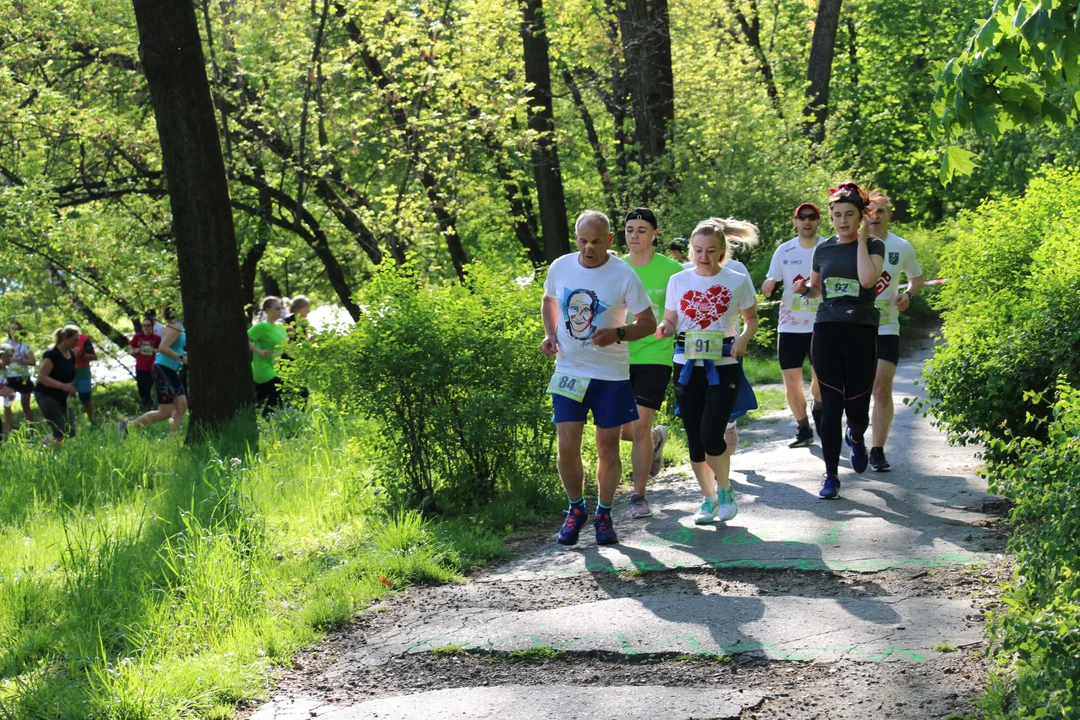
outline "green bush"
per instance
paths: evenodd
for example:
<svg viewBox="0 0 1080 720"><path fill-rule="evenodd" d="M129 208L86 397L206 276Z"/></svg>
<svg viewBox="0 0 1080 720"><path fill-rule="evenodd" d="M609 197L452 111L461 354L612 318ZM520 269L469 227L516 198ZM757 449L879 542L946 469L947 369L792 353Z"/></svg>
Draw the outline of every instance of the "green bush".
<svg viewBox="0 0 1080 720"><path fill-rule="evenodd" d="M553 450L554 433L549 400L544 391L552 368L538 348L543 335L540 313L542 287L527 265L499 273L481 264L470 265L469 284L436 286L423 283L415 267L387 267L376 274L361 300L365 314L347 335L324 335L299 353L295 368L310 386L343 411L356 412L373 421L369 459L385 489L411 505L461 507L487 502L500 492L512 490L538 500L545 494L543 485L554 477Z"/></svg>
<svg viewBox="0 0 1080 720"><path fill-rule="evenodd" d="M961 215L952 231L956 238L941 255L941 275L966 279L944 285L932 301L943 312L945 345L940 347L925 372L925 385L936 416L953 438L961 442L980 440L984 432L995 438L1032 435L1045 438L1045 426L1029 415L1022 398L1026 390L1052 393L1057 375L1080 377L1080 257L1076 252L1076 229L1080 223L1080 209L1072 198L1080 189L1080 172L1055 171L1032 183L1026 196L988 201L975 211Z"/></svg>
<svg viewBox="0 0 1080 720"><path fill-rule="evenodd" d="M1073 718L1080 712L1080 493L1080 392L1061 377L1055 389L1057 399L1050 408L1051 419L1045 426L1046 443L1030 437L991 441L1001 456L1016 457L1016 463L994 465L994 490L1015 500L1011 518L1016 528L1009 547L1017 559L1017 569L1006 597L1007 609L994 623L1005 651L1015 653L1017 705L1020 717ZM1039 406L1045 403L1041 395L1029 393Z"/></svg>

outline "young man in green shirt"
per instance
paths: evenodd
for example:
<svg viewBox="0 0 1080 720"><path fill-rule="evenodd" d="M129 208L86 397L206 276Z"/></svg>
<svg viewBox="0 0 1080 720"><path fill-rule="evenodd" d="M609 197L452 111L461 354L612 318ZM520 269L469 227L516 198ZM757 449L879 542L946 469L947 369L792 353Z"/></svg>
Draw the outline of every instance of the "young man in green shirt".
<svg viewBox="0 0 1080 720"><path fill-rule="evenodd" d="M634 489L630 499L630 516L634 519L651 516L651 509L645 497L647 481L658 473L662 465L662 451L667 438L667 428L663 426L652 427L656 412L662 408L672 371L673 337L659 340L651 335L629 343L630 367L630 381L636 397L639 419L623 426L622 439L633 442L632 467ZM657 317L662 317L669 277L684 270L679 262L654 251L654 245L658 236L658 226L655 214L647 208L638 208L627 214L624 225L626 242L630 253L623 257L642 281Z"/></svg>

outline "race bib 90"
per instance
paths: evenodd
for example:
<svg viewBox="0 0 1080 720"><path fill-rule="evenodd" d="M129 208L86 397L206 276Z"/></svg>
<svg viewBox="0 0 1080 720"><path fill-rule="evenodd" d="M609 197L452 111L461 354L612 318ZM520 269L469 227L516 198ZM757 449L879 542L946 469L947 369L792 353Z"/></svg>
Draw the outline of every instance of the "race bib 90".
<svg viewBox="0 0 1080 720"><path fill-rule="evenodd" d="M791 307L791 311L797 311L816 312L820 304L820 298L807 296L806 297L796 294L792 296Z"/></svg>
<svg viewBox="0 0 1080 720"><path fill-rule="evenodd" d="M684 351L685 357L689 360L708 360L716 362L731 355L724 353L724 331L710 330L695 330L686 332Z"/></svg>
<svg viewBox="0 0 1080 720"><path fill-rule="evenodd" d="M857 280L839 277L830 277L825 280L825 288L826 294L830 297L842 296L859 297L861 286Z"/></svg>
<svg viewBox="0 0 1080 720"><path fill-rule="evenodd" d="M590 379L571 375L564 373L556 372L552 376L546 391L551 394L557 394L579 402L583 401L587 389L591 381Z"/></svg>

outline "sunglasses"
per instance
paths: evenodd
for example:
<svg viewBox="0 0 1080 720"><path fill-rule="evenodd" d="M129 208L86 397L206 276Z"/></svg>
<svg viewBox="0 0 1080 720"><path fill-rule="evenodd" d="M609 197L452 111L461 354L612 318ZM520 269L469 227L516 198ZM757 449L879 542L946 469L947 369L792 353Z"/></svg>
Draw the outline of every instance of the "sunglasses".
<svg viewBox="0 0 1080 720"><path fill-rule="evenodd" d="M801 221L804 220L815 220L819 219L819 215L815 214L810 214L806 215L802 214L796 215L796 219Z"/></svg>

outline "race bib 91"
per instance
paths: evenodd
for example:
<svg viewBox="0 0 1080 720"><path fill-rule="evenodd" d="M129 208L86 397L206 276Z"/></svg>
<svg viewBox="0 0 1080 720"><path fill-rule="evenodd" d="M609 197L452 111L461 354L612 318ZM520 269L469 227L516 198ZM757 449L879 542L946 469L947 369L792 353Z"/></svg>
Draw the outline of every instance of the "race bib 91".
<svg viewBox="0 0 1080 720"><path fill-rule="evenodd" d="M552 376L547 389L548 393L560 395L579 402L583 401L587 389L590 383L591 379L571 375L564 373L556 372Z"/></svg>
<svg viewBox="0 0 1080 720"><path fill-rule="evenodd" d="M839 277L830 277L825 280L825 289L827 296L832 297L840 296L859 297L861 286L857 280Z"/></svg>
<svg viewBox="0 0 1080 720"><path fill-rule="evenodd" d="M689 360L708 360L716 362L731 355L724 353L724 332L716 330L695 330L686 332L685 337L684 355Z"/></svg>

